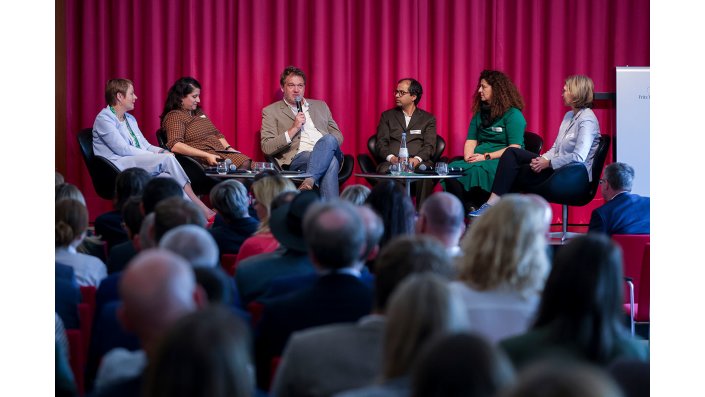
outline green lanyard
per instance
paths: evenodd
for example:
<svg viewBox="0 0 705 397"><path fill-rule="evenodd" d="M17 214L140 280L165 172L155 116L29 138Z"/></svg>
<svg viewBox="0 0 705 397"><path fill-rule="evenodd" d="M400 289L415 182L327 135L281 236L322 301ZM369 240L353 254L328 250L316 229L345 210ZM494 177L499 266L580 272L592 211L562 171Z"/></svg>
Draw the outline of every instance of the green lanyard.
<svg viewBox="0 0 705 397"><path fill-rule="evenodd" d="M129 133L130 133L135 144L134 146L137 148L140 148L140 145L138 140L135 134L131 128L129 122L127 121L126 114L125 117L125 122L127 126ZM111 106L109 106L110 110L117 116L117 115L113 107Z"/></svg>

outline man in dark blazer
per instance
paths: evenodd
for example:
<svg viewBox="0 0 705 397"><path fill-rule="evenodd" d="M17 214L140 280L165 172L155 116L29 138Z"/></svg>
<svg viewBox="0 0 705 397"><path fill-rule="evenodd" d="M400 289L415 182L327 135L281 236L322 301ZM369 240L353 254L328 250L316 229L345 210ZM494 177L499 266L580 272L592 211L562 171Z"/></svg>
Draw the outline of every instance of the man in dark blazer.
<svg viewBox="0 0 705 397"><path fill-rule="evenodd" d="M338 174L343 157L340 147L343 142L343 136L326 103L321 100L304 99L306 79L304 72L293 66L288 66L281 75L280 83L284 99L271 104L263 109L261 131L261 149L265 155L273 156L280 166L284 166L292 170L300 170L312 174L312 178L306 178L299 189L310 190L315 185L319 186L322 198L334 198L339 196Z"/></svg>
<svg viewBox="0 0 705 397"><path fill-rule="evenodd" d="M634 176L634 169L627 164L616 162L605 167L604 176L600 181L602 195L606 203L602 206L593 210L589 226L589 232L602 232L609 235L620 234L650 234L650 198L630 193Z"/></svg>
<svg viewBox="0 0 705 397"><path fill-rule="evenodd" d="M296 331L320 325L345 322L354 322L372 310L372 289L360 279L362 264L361 258L365 248L365 236L364 227L358 214L350 203L339 201L330 201L312 205L307 211L304 220L303 229L310 258L318 270L319 276L315 283L308 287L265 304L262 318L258 328L255 349L256 355L258 384L262 388L269 386L270 365L273 357L280 356L291 334Z"/></svg>
<svg viewBox="0 0 705 397"><path fill-rule="evenodd" d="M422 95L422 86L418 81L412 78L405 78L398 81L394 94L396 107L382 113L377 129L377 138L376 145L377 155L386 160L378 165L377 172L386 173L391 165L399 162L398 156L401 143L402 133L406 132L407 147L409 155L409 162L415 169L422 163L428 167L433 165L431 158L435 152L437 136L436 129L436 117L430 113L418 108ZM417 187L417 208L431 194L434 184L433 180L426 180L419 183L421 188Z"/></svg>

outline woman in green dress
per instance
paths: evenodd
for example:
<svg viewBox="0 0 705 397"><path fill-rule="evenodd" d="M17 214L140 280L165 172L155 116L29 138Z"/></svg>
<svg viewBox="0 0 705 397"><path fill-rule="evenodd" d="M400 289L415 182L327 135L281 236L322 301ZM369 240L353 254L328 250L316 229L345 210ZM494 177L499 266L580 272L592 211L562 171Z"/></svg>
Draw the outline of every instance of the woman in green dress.
<svg viewBox="0 0 705 397"><path fill-rule="evenodd" d="M457 179L444 181L444 189L455 195L468 207L476 203L482 203L491 190L498 162L505 149L509 147L523 148L524 144L523 138L526 122L521 111L524 107L524 102L517 88L503 72L485 69L480 75L476 92L473 101L473 113L464 147L463 160L458 160L450 163L449 167L463 169L463 176ZM481 194L471 194L479 189Z"/></svg>

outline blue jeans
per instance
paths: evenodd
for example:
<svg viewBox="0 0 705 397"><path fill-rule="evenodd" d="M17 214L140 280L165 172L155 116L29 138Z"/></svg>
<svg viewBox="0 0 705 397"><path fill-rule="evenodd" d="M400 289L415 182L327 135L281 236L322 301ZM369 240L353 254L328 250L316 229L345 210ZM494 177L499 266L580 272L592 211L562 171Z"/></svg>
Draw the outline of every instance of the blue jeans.
<svg viewBox="0 0 705 397"><path fill-rule="evenodd" d="M325 134L316 143L312 151L299 152L292 160L289 168L290 170L305 171L311 174L315 184L319 186L320 192L323 199L330 199L339 197L339 193L338 174L343 155L338 143L333 135Z"/></svg>

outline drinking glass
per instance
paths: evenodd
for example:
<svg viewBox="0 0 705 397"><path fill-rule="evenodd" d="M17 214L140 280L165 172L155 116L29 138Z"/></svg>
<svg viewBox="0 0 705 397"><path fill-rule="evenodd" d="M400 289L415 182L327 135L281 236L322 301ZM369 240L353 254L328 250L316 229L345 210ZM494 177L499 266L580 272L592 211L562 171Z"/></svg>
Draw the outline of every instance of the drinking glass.
<svg viewBox="0 0 705 397"><path fill-rule="evenodd" d="M223 160L217 162L216 170L218 174L223 175L227 174L228 170L228 166L226 162Z"/></svg>
<svg viewBox="0 0 705 397"><path fill-rule="evenodd" d="M264 168L264 162L255 162L254 165L253 170L256 174L257 173L261 172Z"/></svg>
<svg viewBox="0 0 705 397"><path fill-rule="evenodd" d="M448 168L447 163L441 162L439 162L435 164L436 169L436 173L441 176L447 175L448 173Z"/></svg>
<svg viewBox="0 0 705 397"><path fill-rule="evenodd" d="M396 176L400 175L402 171L402 165L401 163L397 163L395 164L391 164L389 168L390 174Z"/></svg>

